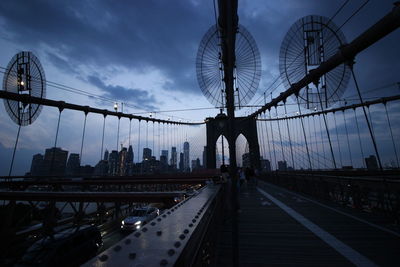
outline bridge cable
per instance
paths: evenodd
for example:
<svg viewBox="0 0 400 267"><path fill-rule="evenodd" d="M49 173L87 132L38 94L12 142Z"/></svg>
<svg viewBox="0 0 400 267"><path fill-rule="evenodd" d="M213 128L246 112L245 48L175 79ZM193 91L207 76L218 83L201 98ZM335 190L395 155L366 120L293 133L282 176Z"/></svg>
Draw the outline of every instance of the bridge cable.
<svg viewBox="0 0 400 267"><path fill-rule="evenodd" d="M329 129L326 117L329 115L327 114L325 115L324 113L322 114L326 131L328 139L330 150L334 166L335 170L337 167L337 166L334 153L330 135ZM318 98L319 98L321 110L324 111L321 95L318 86L316 86Z"/></svg>
<svg viewBox="0 0 400 267"><path fill-rule="evenodd" d="M391 124L389 117L388 111L387 108L387 103L385 102L384 101L384 105L387 119L390 131L393 147L395 153L397 165L397 169L398 168L400 167L399 163L399 160L397 152L396 146L393 135Z"/></svg>
<svg viewBox="0 0 400 267"><path fill-rule="evenodd" d="M102 160L103 159L103 155L104 141L105 129L105 125L106 115L102 116L104 117L103 122L102 138L101 151L101 155L100 160ZM109 159L104 159L106 160L107 160Z"/></svg>
<svg viewBox="0 0 400 267"><path fill-rule="evenodd" d="M383 169L380 157L378 150L373 132L373 129L371 124L368 118L367 113L365 109L364 104L362 107L367 124L369 130L370 136L372 140L374 148L377 158L380 170L384 170ZM363 104L364 103L360 90L354 71L354 60L353 62L349 62L349 65L352 75L355 85L359 98L361 104ZM369 112L369 107L368 110Z"/></svg>
<svg viewBox="0 0 400 267"><path fill-rule="evenodd" d="M82 160L82 156L83 148L85 133L86 126L87 116L88 113L86 112L85 111L85 115L83 128L82 139L80 151L80 155L79 162L81 166Z"/></svg>
<svg viewBox="0 0 400 267"><path fill-rule="evenodd" d="M280 141L282 154L283 162L286 162L284 153L283 149L283 145L281 133L280 124L279 120L277 121L278 127L279 137ZM278 116L277 107L275 107L276 113L277 118Z"/></svg>
<svg viewBox="0 0 400 267"><path fill-rule="evenodd" d="M14 160L17 146L19 139L20 132L21 126L21 124L19 124L18 129L16 140L13 151L12 158L10 165L8 177L9 175L10 177L12 172ZM11 180L12 179L8 180L11 181Z"/></svg>
<svg viewBox="0 0 400 267"><path fill-rule="evenodd" d="M138 150L137 157L137 162L140 163L140 149L141 133L141 120L139 120L138 123L138 145L137 152ZM140 173L142 173L142 164L140 164Z"/></svg>
<svg viewBox="0 0 400 267"><path fill-rule="evenodd" d="M339 159L341 167L343 167L343 163L342 158L340 145L339 136L337 128L337 123L336 119L335 112L332 114L334 119L335 130L337 142L339 155Z"/></svg>
<svg viewBox="0 0 400 267"><path fill-rule="evenodd" d="M306 145L306 149L309 162L310 168L312 171L312 167L311 160L309 150L307 140L304 126L303 119L304 118L300 117L300 120L303 132L305 144ZM301 113L300 104L298 97L298 95L296 95L296 99L297 101L299 114L302 115Z"/></svg>
<svg viewBox="0 0 400 267"><path fill-rule="evenodd" d="M355 117L356 125L358 136L360 148L362 159L362 166L365 167L366 167L365 165L365 161L364 161L365 159L362 145L360 131L357 117L356 108L353 109Z"/></svg>
<svg viewBox="0 0 400 267"><path fill-rule="evenodd" d="M286 123L288 135L289 142L291 155L292 162L292 166L294 170L295 169L295 165L294 160L292 144L289 128L289 120L286 119ZM286 101L284 101L284 108L285 116L287 119L287 112Z"/></svg>
<svg viewBox="0 0 400 267"><path fill-rule="evenodd" d="M268 148L269 155L270 167L271 172L272 170L272 153L270 145L269 136L267 124L266 120L265 123L265 125L264 126L266 131L266 135ZM266 118L266 114L264 112L264 118Z"/></svg>
<svg viewBox="0 0 400 267"><path fill-rule="evenodd" d="M264 157L265 152L264 133L263 135L261 124L260 122L256 120L256 126L258 139L260 150L260 160L261 158L265 159L265 155Z"/></svg>
<svg viewBox="0 0 400 267"><path fill-rule="evenodd" d="M317 152L318 156L320 154L319 151L319 147L318 147L319 145L317 139L316 125L315 122L315 116L312 116L312 121L313 121L312 125L313 125L315 145ZM320 169L318 167L318 164L316 169ZM311 129L311 126L310 127ZM324 156L325 158L325 155Z"/></svg>
<svg viewBox="0 0 400 267"><path fill-rule="evenodd" d="M275 165L275 170L277 170L278 169L277 160L275 146L275 142L273 132L272 121L270 121L271 134L271 138L272 142L273 150ZM271 111L269 111L269 116L271 119Z"/></svg>
<svg viewBox="0 0 400 267"><path fill-rule="evenodd" d="M351 152L349 138L348 130L346 120L345 112L344 110L342 111L344 122L345 128L347 140L349 153L351 166L353 166L352 154Z"/></svg>
<svg viewBox="0 0 400 267"><path fill-rule="evenodd" d="M50 168L50 174L51 174L53 170L53 166L55 157L55 149L57 145L58 136L60 123L61 116L62 112L62 108L59 108L59 113L57 125L55 139L53 152L52 154L52 158Z"/></svg>
<svg viewBox="0 0 400 267"><path fill-rule="evenodd" d="M325 149L325 144L323 134L324 129L323 128L322 121L320 115L318 115L318 120L319 130L321 138L321 144L325 160L326 158L327 160Z"/></svg>
<svg viewBox="0 0 400 267"><path fill-rule="evenodd" d="M128 150L131 145L131 123L132 119L130 117L129 122L129 129L128 144Z"/></svg>

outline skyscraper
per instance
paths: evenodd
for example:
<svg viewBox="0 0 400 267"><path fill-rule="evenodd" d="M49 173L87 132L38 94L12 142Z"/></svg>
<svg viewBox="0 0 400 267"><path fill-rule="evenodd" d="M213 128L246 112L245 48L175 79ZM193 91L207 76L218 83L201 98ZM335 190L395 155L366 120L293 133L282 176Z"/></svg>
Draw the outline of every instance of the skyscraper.
<svg viewBox="0 0 400 267"><path fill-rule="evenodd" d="M133 167L134 155L132 145L130 145L128 149L127 157L126 161L127 169L127 173L125 174L129 175L132 175L133 173Z"/></svg>
<svg viewBox="0 0 400 267"><path fill-rule="evenodd" d="M43 171L44 158L42 154L35 154L32 159L31 167L30 171L31 175L42 175L44 174Z"/></svg>
<svg viewBox="0 0 400 267"><path fill-rule="evenodd" d="M45 150L44 161L44 165L45 173L47 174L64 175L65 172L67 159L68 155L68 151L63 150L60 148L56 147L52 147Z"/></svg>
<svg viewBox="0 0 400 267"><path fill-rule="evenodd" d="M104 158L102 159L108 161L109 155L109 153L107 149L106 149L104 153Z"/></svg>
<svg viewBox="0 0 400 267"><path fill-rule="evenodd" d="M171 165L173 169L176 169L177 167L177 152L176 147L172 147L171 152L171 162L170 166Z"/></svg>
<svg viewBox="0 0 400 267"><path fill-rule="evenodd" d="M152 150L149 148L143 148L143 160L150 160L152 155Z"/></svg>
<svg viewBox="0 0 400 267"><path fill-rule="evenodd" d="M183 165L184 171L185 172L189 172L190 170L190 164L189 166L190 157L189 142L185 141L187 142L184 142L184 148L183 146L184 153L183 151L184 157Z"/></svg>
<svg viewBox="0 0 400 267"><path fill-rule="evenodd" d="M168 150L162 150L161 153L160 159L160 163L164 166L167 166L168 164Z"/></svg>
<svg viewBox="0 0 400 267"><path fill-rule="evenodd" d="M127 167L127 155L128 153L126 148L124 146L119 153L118 158L119 156L118 165L118 173L121 177L122 176L126 175Z"/></svg>
<svg viewBox="0 0 400 267"><path fill-rule="evenodd" d="M181 152L180 154L179 169L179 170L183 172L184 170L184 153Z"/></svg>
<svg viewBox="0 0 400 267"><path fill-rule="evenodd" d="M66 175L75 175L79 174L80 164L80 158L79 154L75 153L71 153L68 158L68 159L66 167Z"/></svg>
<svg viewBox="0 0 400 267"><path fill-rule="evenodd" d="M114 150L109 154L108 167L108 171L110 175L117 175L118 173L118 152L115 150Z"/></svg>
<svg viewBox="0 0 400 267"><path fill-rule="evenodd" d="M365 160L366 166L368 170L376 170L378 169L378 165L377 160L375 156L376 155L370 155L369 157L365 158Z"/></svg>

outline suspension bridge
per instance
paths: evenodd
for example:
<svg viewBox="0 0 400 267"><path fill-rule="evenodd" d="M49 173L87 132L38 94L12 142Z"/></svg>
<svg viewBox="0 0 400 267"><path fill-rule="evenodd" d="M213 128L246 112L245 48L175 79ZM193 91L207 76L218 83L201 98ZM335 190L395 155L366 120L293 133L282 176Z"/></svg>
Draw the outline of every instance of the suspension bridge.
<svg viewBox="0 0 400 267"><path fill-rule="evenodd" d="M257 46L249 31L239 24L237 1L219 0L215 7L215 23L205 34L198 50L196 68L200 89L220 113L197 122L171 118L160 119L153 112L148 115L126 113L116 102L112 110L45 98L45 88L53 86L71 90L76 89L46 80L39 60L31 52L20 52L2 71L5 80L0 94L8 114L18 127L7 176L0 177L1 221L1 262L5 267L17 264L35 265L134 266L223 266L316 265L399 266L400 178L398 115L400 94L378 94L385 89L400 93L400 81L392 81L375 90L373 96L366 94L368 88L360 88L355 60L359 54L398 30L400 23L400 3L395 3L390 11L348 43L338 27L332 23L334 17L307 16L294 23L281 46L280 73L286 89L274 97L266 91L245 117L235 115L239 109L245 108L257 90L261 74L261 61ZM20 134L36 120L44 106L57 120L45 130L54 129L55 134L44 154L33 155L30 171L24 175L14 174ZM103 242L96 251L81 255L76 248L86 251L86 242L78 238L67 244L57 240L56 235L72 228L77 234L84 225L91 225L100 230ZM71 153L63 148L59 136L68 131L70 123L62 117L67 111L83 115L81 137L74 141L80 153ZM121 222L138 207L158 207L160 213L133 232L120 232ZM35 250L30 259L23 255L32 255L32 247L46 239L64 249L47 254L45 246ZM85 152L94 149L98 155L96 166L82 165ZM100 122L97 143L87 137L91 121ZM112 149L105 139L108 131L116 134ZM352 95L344 99L341 95L352 80ZM107 121L113 121L117 127L107 127ZM119 132L123 126L129 134Z"/></svg>

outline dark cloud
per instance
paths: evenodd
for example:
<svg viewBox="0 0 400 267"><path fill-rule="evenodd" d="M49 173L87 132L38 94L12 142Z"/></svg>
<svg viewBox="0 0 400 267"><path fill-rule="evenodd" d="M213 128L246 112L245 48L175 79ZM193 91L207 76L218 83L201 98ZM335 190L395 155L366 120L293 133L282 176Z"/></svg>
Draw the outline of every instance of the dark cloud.
<svg viewBox="0 0 400 267"><path fill-rule="evenodd" d="M120 86L107 85L101 80L97 77L93 76L88 76L88 81L95 86L105 92L103 96L113 99L123 99L124 101L128 101L137 105L144 109L151 110L157 110L155 104L157 104L155 98L146 91L139 89L127 88Z"/></svg>
<svg viewBox="0 0 400 267"><path fill-rule="evenodd" d="M17 43L23 42L26 46L38 47L43 44L58 52L59 56L49 53L49 58L53 63L64 71L73 71L73 66L87 66L93 68L101 66L117 65L140 70L147 67L154 67L160 69L172 82L171 89L189 92L200 92L196 83L194 63L198 43L203 33L212 22L210 10L212 4L195 7L188 1L101 1L95 3L91 1L71 1L61 4L56 1L42 1L38 0L22 1L16 1L1 1L0 6L0 15L4 20L4 31L11 33ZM63 59L68 62L59 62Z"/></svg>

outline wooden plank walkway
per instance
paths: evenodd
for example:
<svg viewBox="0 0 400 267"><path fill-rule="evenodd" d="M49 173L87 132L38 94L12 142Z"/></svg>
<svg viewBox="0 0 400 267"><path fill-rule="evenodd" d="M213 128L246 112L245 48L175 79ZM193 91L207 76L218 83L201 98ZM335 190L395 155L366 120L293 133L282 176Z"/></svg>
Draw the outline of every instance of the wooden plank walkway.
<svg viewBox="0 0 400 267"><path fill-rule="evenodd" d="M272 185L260 182L258 188L271 197L269 198L254 187L249 188L240 194L241 211L238 216L239 232L239 266L350 266L355 264L365 266L369 265L392 266L400 266L400 234L386 232L362 221L358 220L316 203L311 200ZM218 245L217 260L217 266L232 266L231 222L227 219L221 230L221 234ZM302 224L280 206L276 204L280 202L298 215L303 216L308 223L315 224L313 228L308 228ZM315 227L320 228L321 232L311 232Z"/></svg>

